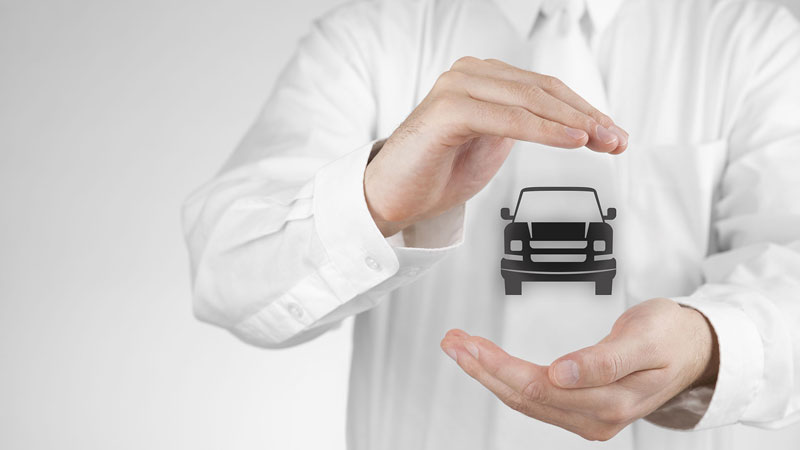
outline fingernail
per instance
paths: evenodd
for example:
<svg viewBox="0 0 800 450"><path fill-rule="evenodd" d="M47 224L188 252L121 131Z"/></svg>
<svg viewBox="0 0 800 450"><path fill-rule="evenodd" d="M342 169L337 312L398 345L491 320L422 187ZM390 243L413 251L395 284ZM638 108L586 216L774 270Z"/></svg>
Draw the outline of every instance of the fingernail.
<svg viewBox="0 0 800 450"><path fill-rule="evenodd" d="M571 386L578 382L579 376L579 367L573 360L565 360L555 364L554 373L556 380L560 386Z"/></svg>
<svg viewBox="0 0 800 450"><path fill-rule="evenodd" d="M598 124L596 130L598 139L605 144L609 144L613 143L619 139L616 134L611 132L610 130Z"/></svg>
<svg viewBox="0 0 800 450"><path fill-rule="evenodd" d="M612 125L609 129L611 132L615 134L618 138L619 145L623 147L627 145L628 141L628 136L626 132L620 128L615 125Z"/></svg>
<svg viewBox="0 0 800 450"><path fill-rule="evenodd" d="M450 330L450 333L455 336L463 338L469 337L469 334L468 334L462 330L458 329L452 329L454 330Z"/></svg>
<svg viewBox="0 0 800 450"><path fill-rule="evenodd" d="M456 362L458 362L457 353L453 348L446 348L444 350L447 355Z"/></svg>
<svg viewBox="0 0 800 450"><path fill-rule="evenodd" d="M463 345L472 356L476 359L478 359L479 355L479 353L478 349L476 345L469 341L465 341Z"/></svg>
<svg viewBox="0 0 800 450"><path fill-rule="evenodd" d="M581 140L587 137L587 133L585 131L565 126L564 129L565 129L565 133L570 137L576 140Z"/></svg>

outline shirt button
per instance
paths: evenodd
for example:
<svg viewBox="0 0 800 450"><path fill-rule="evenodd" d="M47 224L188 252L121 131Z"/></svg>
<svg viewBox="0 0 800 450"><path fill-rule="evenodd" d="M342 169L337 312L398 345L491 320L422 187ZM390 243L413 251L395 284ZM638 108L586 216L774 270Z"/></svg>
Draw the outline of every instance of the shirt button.
<svg viewBox="0 0 800 450"><path fill-rule="evenodd" d="M414 277L418 275L419 273L419 268L415 267L410 267L412 268L408 268L405 272L405 275L409 277Z"/></svg>
<svg viewBox="0 0 800 450"><path fill-rule="evenodd" d="M378 272L381 268L380 264L373 258L369 256L365 258L365 262L368 267Z"/></svg>
<svg viewBox="0 0 800 450"><path fill-rule="evenodd" d="M303 317L304 313L301 307L295 303L288 303L287 308L290 313L295 319L299 319Z"/></svg>

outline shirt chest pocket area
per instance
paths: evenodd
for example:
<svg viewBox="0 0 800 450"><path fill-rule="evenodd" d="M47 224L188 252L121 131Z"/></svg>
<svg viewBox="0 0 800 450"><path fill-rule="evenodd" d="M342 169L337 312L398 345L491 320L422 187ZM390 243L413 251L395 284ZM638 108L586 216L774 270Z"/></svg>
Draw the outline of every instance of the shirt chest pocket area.
<svg viewBox="0 0 800 450"><path fill-rule="evenodd" d="M651 274L660 274L664 277L663 284L674 289L687 280L684 271L696 269L705 257L709 248L714 205L719 193L718 186L724 171L727 154L727 142L721 140L700 143L642 144L630 147L628 203L630 210L630 236L635 249L646 243L647 251L633 251L630 256L635 265ZM660 284L651 278L650 284Z"/></svg>
<svg viewBox="0 0 800 450"><path fill-rule="evenodd" d="M710 215L727 157L727 140L716 140L700 143L644 144L630 149L630 199L634 209L645 208L672 225L676 222L695 222Z"/></svg>
<svg viewBox="0 0 800 450"><path fill-rule="evenodd" d="M727 153L727 140L717 140L701 143L642 144L630 149L630 175L632 197L639 202L648 202L666 194L671 201L679 199L686 204L700 206L699 202L712 200L724 170Z"/></svg>

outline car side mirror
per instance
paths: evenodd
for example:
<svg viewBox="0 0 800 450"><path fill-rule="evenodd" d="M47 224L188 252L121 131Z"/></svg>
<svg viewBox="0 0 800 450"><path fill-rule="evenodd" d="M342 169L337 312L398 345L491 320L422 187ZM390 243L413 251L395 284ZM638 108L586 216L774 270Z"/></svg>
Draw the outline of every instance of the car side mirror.
<svg viewBox="0 0 800 450"><path fill-rule="evenodd" d="M611 220L615 219L617 214L616 209L617 208L609 208L607 209L607 213L604 217L604 220Z"/></svg>
<svg viewBox="0 0 800 450"><path fill-rule="evenodd" d="M500 214L502 219L507 220L513 220L513 216L510 213L510 209L508 208L501 208Z"/></svg>

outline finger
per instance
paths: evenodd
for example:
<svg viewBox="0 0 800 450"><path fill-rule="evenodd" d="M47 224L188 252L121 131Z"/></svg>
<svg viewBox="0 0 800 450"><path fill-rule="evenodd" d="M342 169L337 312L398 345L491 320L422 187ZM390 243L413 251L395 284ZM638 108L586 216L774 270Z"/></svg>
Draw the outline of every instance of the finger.
<svg viewBox="0 0 800 450"><path fill-rule="evenodd" d="M445 352L454 351L457 355L457 363L465 372L493 393L508 406L529 416L548 423L563 427L576 423L576 415L552 406L531 401L523 397L519 392L495 377L484 368L478 360L480 356L479 351L471 340L462 338L451 331L443 339L441 346Z"/></svg>
<svg viewBox="0 0 800 450"><path fill-rule="evenodd" d="M554 77L524 70L498 60L491 59L486 61L490 64L501 69L498 73L503 76L513 80L521 79L536 83L549 93L594 119L600 126L597 132L599 140L604 141L612 135L617 136L617 146L609 152L615 154L622 153L627 147L629 134L615 123L610 117L596 108L559 79Z"/></svg>
<svg viewBox="0 0 800 450"><path fill-rule="evenodd" d="M451 329L448 333L448 334L461 338L466 338L470 337L470 335L464 331L459 329Z"/></svg>
<svg viewBox="0 0 800 450"><path fill-rule="evenodd" d="M571 128L559 123L542 118L519 106L509 106L486 102L463 96L451 94L436 100L432 108L438 108L431 116L439 118L437 126L446 129L450 129L454 136L497 136L538 143L555 147L568 148L576 148L584 146L588 138L584 131Z"/></svg>
<svg viewBox="0 0 800 450"><path fill-rule="evenodd" d="M527 402L535 403L586 415L597 416L597 412L603 410L628 394L621 386L606 386L588 389L562 389L552 384L548 376L547 368L510 355L491 341L477 336L462 336L460 330L451 330L442 342L443 348L451 349L456 344L469 351L472 357L488 375L510 388ZM459 357L459 363L465 362Z"/></svg>
<svg viewBox="0 0 800 450"><path fill-rule="evenodd" d="M608 128L614 125L613 120L607 115L600 111L592 105L568 86L554 77L525 70L496 59L487 59L486 62L494 66L503 69L498 73L503 74L510 79L521 79L534 81L543 88L552 91L560 98L577 109L592 117L600 124Z"/></svg>
<svg viewBox="0 0 800 450"><path fill-rule="evenodd" d="M453 69L476 75L492 76L508 80L535 84L579 111L592 117L600 126L595 134L597 139L593 144L603 147L603 151L609 151L613 154L621 153L626 149L629 137L628 133L620 127L607 115L600 111L562 82L556 78L541 74L521 69L498 60L490 59L483 64L477 63L469 63L458 65L454 65ZM617 145L610 149L608 143L604 146L603 142L609 139L609 133L617 138Z"/></svg>
<svg viewBox="0 0 800 450"><path fill-rule="evenodd" d="M477 348L478 361L486 372L514 390L528 401L595 416L597 411L607 407L628 393L619 386L605 386L588 389L563 389L553 384L548 375L548 367L535 364L510 355L491 341L481 337L474 336L463 339Z"/></svg>
<svg viewBox="0 0 800 450"><path fill-rule="evenodd" d="M609 341L603 341L599 344L576 351L558 358L549 368L549 378L556 385L563 388L581 388L608 385L634 372L645 370L662 368L656 352L649 346L646 340L633 337L624 337Z"/></svg>
<svg viewBox="0 0 800 450"><path fill-rule="evenodd" d="M607 136L606 131L617 137L617 147L611 153L615 154L622 153L627 147L629 139L629 134L624 130L613 122L608 116L598 110L582 97L564 83L555 78L549 77L545 82L544 89L549 93L569 104L578 110L592 117L602 125L598 129L598 133Z"/></svg>
<svg viewBox="0 0 800 450"><path fill-rule="evenodd" d="M441 115L452 121L452 125L466 128L458 131L464 133L477 135L491 135L538 143L550 146L565 148L578 148L587 144L588 136L584 131L572 128L556 122L542 118L519 106L508 106L466 98L455 98L450 100L452 104Z"/></svg>
<svg viewBox="0 0 800 450"><path fill-rule="evenodd" d="M587 145L590 149L601 152L609 152L618 148L615 143L616 136L612 134L605 134L603 143L598 135L598 123L592 118L553 96L543 89L533 84L466 74L462 74L463 79L460 85L472 98L483 101L510 106L519 106L542 118L560 123L575 129L583 130L589 137Z"/></svg>
<svg viewBox="0 0 800 450"><path fill-rule="evenodd" d="M442 347L447 353L458 352L457 362L462 369L496 395L499 399L512 408L536 419L558 426L592 440L607 440L634 420L644 415L642 407L648 403L639 401L634 392L629 392L616 385L595 388L566 390L553 388L577 399L580 391L604 394L605 401L591 405L580 403L581 407L573 410L562 408L560 400L551 404L541 395L545 393L537 388L522 388L523 394L519 392L521 386L546 386L546 368L514 358L489 341L479 337L463 337L461 330L451 330L442 341ZM542 379L544 383L531 383L529 378L519 373L533 373L534 378ZM509 380L516 388L507 384L499 376L503 377L510 376ZM513 364L505 364L500 361L509 362L509 358ZM656 408L651 407L648 412Z"/></svg>

